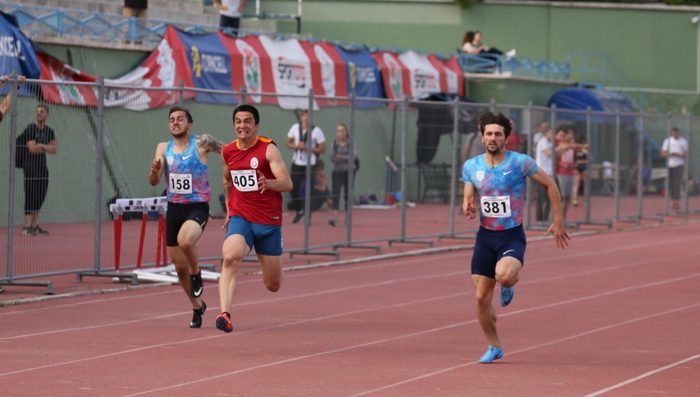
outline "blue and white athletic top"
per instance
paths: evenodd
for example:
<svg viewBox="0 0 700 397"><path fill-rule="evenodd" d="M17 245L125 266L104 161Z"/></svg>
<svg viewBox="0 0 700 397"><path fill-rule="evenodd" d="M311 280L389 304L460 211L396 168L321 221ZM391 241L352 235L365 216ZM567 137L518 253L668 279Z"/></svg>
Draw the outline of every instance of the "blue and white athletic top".
<svg viewBox="0 0 700 397"><path fill-rule="evenodd" d="M462 176L465 183L473 184L478 194L478 202L477 206L480 210L480 225L489 230L504 230L516 227L522 224L525 207L526 177L532 176L539 168L534 159L529 156L516 152L506 151L505 161L493 168L485 162L485 154L480 155L465 162L462 172Z"/></svg>
<svg viewBox="0 0 700 397"><path fill-rule="evenodd" d="M185 152L180 154L173 153L173 149L175 140L171 140L166 147L165 156L167 165L165 170L167 190L167 198L168 202L184 204L202 202L208 202L211 195L207 172L208 166L200 161L197 150L196 136L192 134L187 148Z"/></svg>

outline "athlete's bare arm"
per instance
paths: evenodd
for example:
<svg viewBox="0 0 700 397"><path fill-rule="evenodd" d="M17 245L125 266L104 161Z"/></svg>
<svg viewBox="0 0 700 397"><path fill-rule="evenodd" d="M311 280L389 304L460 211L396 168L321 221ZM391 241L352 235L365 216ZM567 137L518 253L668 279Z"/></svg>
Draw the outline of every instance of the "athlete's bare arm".
<svg viewBox="0 0 700 397"><path fill-rule="evenodd" d="M474 219L476 216L476 205L475 201L476 189L472 183L465 183L463 196L464 198L462 207L463 213L467 216L468 220Z"/></svg>
<svg viewBox="0 0 700 397"><path fill-rule="evenodd" d="M224 146L223 142L219 140L215 137L211 135L207 134L204 134L196 136L197 146L199 150L203 150L206 152L210 152L221 153Z"/></svg>
<svg viewBox="0 0 700 397"><path fill-rule="evenodd" d="M269 164L275 179L268 179L259 171L257 172L258 176L258 186L262 193L263 191L267 189L279 192L291 191L292 187L292 182L285 164L277 146L273 145L268 145L266 152L266 158Z"/></svg>
<svg viewBox="0 0 700 397"><path fill-rule="evenodd" d="M563 223L563 217L561 205L561 200L558 187L555 181L540 168L535 174L531 177L533 181L546 188L553 212L554 220L552 224L544 235L552 233L554 235L557 246L563 248L568 245L570 238L567 233Z"/></svg>
<svg viewBox="0 0 700 397"><path fill-rule="evenodd" d="M149 178L149 182L152 186L156 186L160 181L160 179L164 173L165 169L165 150L167 146L167 142L160 142L157 147L154 159L152 161L150 168Z"/></svg>
<svg viewBox="0 0 700 397"><path fill-rule="evenodd" d="M224 159L222 159L223 167L223 187L224 201L226 204L226 215L224 223L222 226L222 229L226 229L228 227L229 217L229 210L228 206L229 198L232 186L233 186L233 182L228 165Z"/></svg>

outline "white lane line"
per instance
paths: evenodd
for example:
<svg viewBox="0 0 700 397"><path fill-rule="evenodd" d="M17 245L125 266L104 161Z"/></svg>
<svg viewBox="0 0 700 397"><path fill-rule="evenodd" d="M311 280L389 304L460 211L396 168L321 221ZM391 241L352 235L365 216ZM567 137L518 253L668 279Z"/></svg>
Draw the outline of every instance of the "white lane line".
<svg viewBox="0 0 700 397"><path fill-rule="evenodd" d="M517 350L508 352L508 356L529 351L586 336L599 332L608 330L617 327L627 325L657 317L690 309L700 306L700 302L695 304L686 306L665 311L609 325L559 339ZM430 377L436 375L471 365L478 364L477 360L472 362L466 363L425 374L388 385L352 395L348 397L356 397L370 394ZM699 356L693 356L696 358Z"/></svg>
<svg viewBox="0 0 700 397"><path fill-rule="evenodd" d="M594 393L587 395L583 397L594 397L632 383L636 381L666 370L696 359L700 358L700 355L696 355L679 361L646 373L628 380L598 391Z"/></svg>

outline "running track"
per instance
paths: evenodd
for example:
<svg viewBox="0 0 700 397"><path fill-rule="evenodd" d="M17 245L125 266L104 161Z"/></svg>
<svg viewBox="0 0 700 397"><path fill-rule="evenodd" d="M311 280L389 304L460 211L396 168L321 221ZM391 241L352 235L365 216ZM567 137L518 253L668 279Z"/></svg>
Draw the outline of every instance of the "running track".
<svg viewBox="0 0 700 397"><path fill-rule="evenodd" d="M178 285L46 301L0 308L0 396L213 396L643 396L647 395L700 396L700 298L696 289L700 279L699 224L691 224L576 236L567 250L558 250L551 239L531 239L513 304L507 308L496 307L505 356L491 365L476 364L487 344L474 315L473 288L468 272L469 250L291 272L287 273L280 293L266 292L258 275L241 276L233 312L235 331L227 335L212 326L218 312L217 285L207 282L203 298L210 304L201 329L188 329L191 312Z"/></svg>

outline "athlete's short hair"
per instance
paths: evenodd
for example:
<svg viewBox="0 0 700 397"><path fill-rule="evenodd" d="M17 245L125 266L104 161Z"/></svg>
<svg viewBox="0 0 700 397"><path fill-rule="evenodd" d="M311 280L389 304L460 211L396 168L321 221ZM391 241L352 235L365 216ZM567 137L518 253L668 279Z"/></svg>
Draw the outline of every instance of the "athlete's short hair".
<svg viewBox="0 0 700 397"><path fill-rule="evenodd" d="M255 125L259 125L259 123L260 119L258 110L253 106L248 104L242 104L244 105L240 105L234 109L232 117L235 122L236 113L241 112L248 112L252 114L253 116L255 121Z"/></svg>
<svg viewBox="0 0 700 397"><path fill-rule="evenodd" d="M505 138L508 138L512 130L511 124L509 119L501 113L495 114L491 112L486 112L480 117L479 121L479 125L480 131L483 136L486 125L492 124L496 124L504 127Z"/></svg>
<svg viewBox="0 0 700 397"><path fill-rule="evenodd" d="M170 109L169 113L169 117L175 112L180 111L184 112L186 115L188 122L188 123L192 124L193 123L193 119L189 110L189 109L179 106L175 106Z"/></svg>

